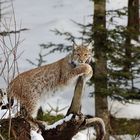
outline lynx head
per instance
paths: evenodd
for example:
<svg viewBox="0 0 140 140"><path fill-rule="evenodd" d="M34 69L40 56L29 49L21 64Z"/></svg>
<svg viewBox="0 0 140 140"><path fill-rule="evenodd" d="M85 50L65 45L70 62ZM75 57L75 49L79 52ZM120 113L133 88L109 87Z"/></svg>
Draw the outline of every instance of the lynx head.
<svg viewBox="0 0 140 140"><path fill-rule="evenodd" d="M82 63L90 63L92 56L92 44L87 45L89 46L79 45L74 45L73 47L72 58L71 63L76 66Z"/></svg>

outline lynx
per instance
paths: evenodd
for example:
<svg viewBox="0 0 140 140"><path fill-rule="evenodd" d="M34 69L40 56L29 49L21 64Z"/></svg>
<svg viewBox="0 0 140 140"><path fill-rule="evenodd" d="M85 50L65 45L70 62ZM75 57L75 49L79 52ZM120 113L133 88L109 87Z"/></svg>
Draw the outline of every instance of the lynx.
<svg viewBox="0 0 140 140"><path fill-rule="evenodd" d="M86 46L81 45L75 46L74 44L72 53L71 53L65 57L53 63L36 68L30 70L22 73L20 74L10 83L8 92L9 98L13 99L14 98L20 101L21 106L25 108L27 115L33 117L31 118L35 118L43 100L49 100L50 93L51 94L56 93L57 95L57 90L69 86L70 83L75 83L79 76L83 76L85 80L85 82L91 77L93 72L91 66L88 64L91 58L92 52L91 54L91 49L90 45L86 47Z"/></svg>

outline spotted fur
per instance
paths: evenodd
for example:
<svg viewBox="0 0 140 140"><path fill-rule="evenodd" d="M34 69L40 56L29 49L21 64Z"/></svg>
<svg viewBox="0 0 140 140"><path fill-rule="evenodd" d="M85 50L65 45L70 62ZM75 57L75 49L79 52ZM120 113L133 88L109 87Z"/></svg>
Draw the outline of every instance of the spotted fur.
<svg viewBox="0 0 140 140"><path fill-rule="evenodd" d="M26 110L27 111L27 115L32 117L36 117L38 109L41 106L42 98L45 100L48 100L48 96L45 96L56 92L59 88L68 87L70 82L75 83L75 82L79 76L84 76L86 80L87 76L89 80L92 75L92 69L90 65L86 63L89 62L91 57L91 49L88 47L83 46L79 46L75 48L74 48L71 54L70 54L62 59L50 64L43 66L24 72L20 74L10 83L8 91L9 95L9 98L16 98Z"/></svg>

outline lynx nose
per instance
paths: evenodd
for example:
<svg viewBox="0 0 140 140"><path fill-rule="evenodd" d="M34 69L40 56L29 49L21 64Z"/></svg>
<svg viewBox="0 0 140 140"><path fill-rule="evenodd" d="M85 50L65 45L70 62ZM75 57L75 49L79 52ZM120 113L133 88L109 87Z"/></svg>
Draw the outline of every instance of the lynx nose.
<svg viewBox="0 0 140 140"><path fill-rule="evenodd" d="M83 60L79 60L80 63L84 63L84 61Z"/></svg>

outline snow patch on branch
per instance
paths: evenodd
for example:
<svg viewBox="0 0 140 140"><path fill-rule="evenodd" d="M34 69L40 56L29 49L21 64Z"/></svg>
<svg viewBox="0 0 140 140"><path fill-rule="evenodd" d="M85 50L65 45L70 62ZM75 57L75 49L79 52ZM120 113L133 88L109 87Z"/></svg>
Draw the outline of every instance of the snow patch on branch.
<svg viewBox="0 0 140 140"><path fill-rule="evenodd" d="M65 117L65 118L58 121L51 125L47 125L45 126L45 130L55 129L57 126L63 124L65 122L67 122L72 118L73 114L69 114L69 115Z"/></svg>
<svg viewBox="0 0 140 140"><path fill-rule="evenodd" d="M41 134L36 132L37 131L31 130L30 134L31 136L31 140L44 140L44 139Z"/></svg>

